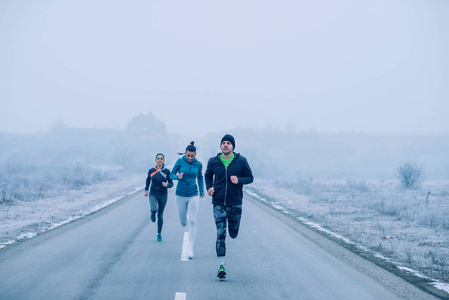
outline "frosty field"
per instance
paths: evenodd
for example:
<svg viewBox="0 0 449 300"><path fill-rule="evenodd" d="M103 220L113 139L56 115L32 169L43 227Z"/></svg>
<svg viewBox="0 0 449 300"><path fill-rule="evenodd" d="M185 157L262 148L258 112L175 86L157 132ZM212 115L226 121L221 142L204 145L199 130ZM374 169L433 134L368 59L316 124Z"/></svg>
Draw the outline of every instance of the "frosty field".
<svg viewBox="0 0 449 300"><path fill-rule="evenodd" d="M449 268L447 261L449 254L449 181L427 181L419 190L406 190L400 187L396 181L316 181L307 180L289 184L263 180L257 180L245 190L251 194L292 215L298 217L305 223L315 225L396 263L400 267L435 280L435 285L449 292ZM102 208L143 187L143 176L130 176L126 178L106 181L66 191L60 195L31 201L16 201L12 203L0 205L0 248L13 243L36 235L87 215Z"/></svg>
<svg viewBox="0 0 449 300"><path fill-rule="evenodd" d="M37 199L33 201L20 201L18 200L0 205L0 218L1 222L0 231L0 249L8 245L39 234L85 216L111 204L130 193L142 188L145 180L138 176L134 176L116 180L103 181L95 184L83 186L82 188L78 189L65 190L58 195Z"/></svg>
<svg viewBox="0 0 449 300"><path fill-rule="evenodd" d="M354 243L365 249L394 262L399 267L414 273L419 276L424 276L435 279L435 285L448 291L449 267L447 263L449 255L449 181L428 181L418 190L408 190L401 188L397 181L316 181L299 181L295 184L283 184L278 182L257 180L248 190L278 209L285 210L304 222L318 226Z"/></svg>

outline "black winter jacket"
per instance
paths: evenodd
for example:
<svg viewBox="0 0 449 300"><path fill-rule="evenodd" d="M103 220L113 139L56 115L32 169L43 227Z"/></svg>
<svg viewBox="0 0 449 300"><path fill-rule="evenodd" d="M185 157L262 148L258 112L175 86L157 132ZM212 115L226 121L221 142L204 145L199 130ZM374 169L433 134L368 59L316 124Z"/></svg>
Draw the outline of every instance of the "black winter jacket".
<svg viewBox="0 0 449 300"><path fill-rule="evenodd" d="M216 190L212 198L212 204L229 205L235 205L242 204L243 194L243 185L252 183L254 178L250 167L245 157L236 152L233 160L226 169L220 158L221 152L218 155L209 159L204 177L205 178L206 188L208 191L212 186ZM238 184L233 184L229 178L234 175L238 177Z"/></svg>

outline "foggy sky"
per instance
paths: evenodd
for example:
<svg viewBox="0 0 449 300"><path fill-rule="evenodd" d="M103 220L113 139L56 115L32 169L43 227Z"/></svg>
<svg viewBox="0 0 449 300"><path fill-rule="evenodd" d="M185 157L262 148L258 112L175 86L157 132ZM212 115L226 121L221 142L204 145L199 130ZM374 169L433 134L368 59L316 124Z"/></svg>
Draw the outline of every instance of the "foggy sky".
<svg viewBox="0 0 449 300"><path fill-rule="evenodd" d="M323 132L357 132L387 134L436 133L449 133L449 65L448 56L449 34L449 2L444 0L316 1L232 1L176 1L130 0L54 1L2 0L0 7L0 132L29 133L46 131L57 119L70 127L123 128L134 116L151 112L166 124L169 132L187 135L203 135L211 131L232 129L237 127L292 126L298 130L315 130Z"/></svg>

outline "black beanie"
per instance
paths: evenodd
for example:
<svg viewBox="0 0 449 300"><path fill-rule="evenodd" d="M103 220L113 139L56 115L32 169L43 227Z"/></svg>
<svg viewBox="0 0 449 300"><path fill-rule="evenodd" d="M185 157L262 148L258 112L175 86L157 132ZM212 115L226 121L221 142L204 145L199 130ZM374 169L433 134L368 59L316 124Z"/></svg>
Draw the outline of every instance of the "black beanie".
<svg viewBox="0 0 449 300"><path fill-rule="evenodd" d="M222 141L228 141L232 144L234 149L235 149L235 140L233 136L229 134L226 134L221 140L220 144L224 142Z"/></svg>

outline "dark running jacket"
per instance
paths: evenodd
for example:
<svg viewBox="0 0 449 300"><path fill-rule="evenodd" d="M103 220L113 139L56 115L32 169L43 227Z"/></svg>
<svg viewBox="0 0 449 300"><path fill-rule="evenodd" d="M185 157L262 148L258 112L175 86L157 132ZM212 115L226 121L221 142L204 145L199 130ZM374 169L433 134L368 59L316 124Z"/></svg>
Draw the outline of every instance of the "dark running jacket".
<svg viewBox="0 0 449 300"><path fill-rule="evenodd" d="M159 171L154 167L149 170L148 175L146 180L145 191L148 191L151 181L150 195L166 195L167 193L167 189L172 187L173 186L173 182L171 178L170 177L170 170L164 167ZM162 185L162 182L168 182L167 188Z"/></svg>
<svg viewBox="0 0 449 300"><path fill-rule="evenodd" d="M233 160L226 169L220 158L221 152L217 156L210 158L208 162L206 171L204 176L207 190L214 186L215 192L212 198L212 204L229 205L237 205L242 204L243 194L243 185L252 183L254 178L250 167L245 157L236 152ZM238 184L233 184L229 178L234 175L238 177Z"/></svg>

